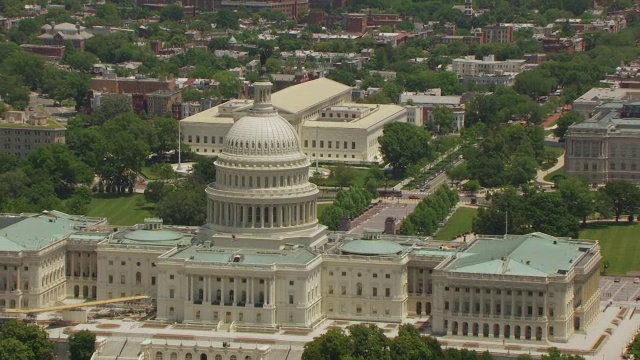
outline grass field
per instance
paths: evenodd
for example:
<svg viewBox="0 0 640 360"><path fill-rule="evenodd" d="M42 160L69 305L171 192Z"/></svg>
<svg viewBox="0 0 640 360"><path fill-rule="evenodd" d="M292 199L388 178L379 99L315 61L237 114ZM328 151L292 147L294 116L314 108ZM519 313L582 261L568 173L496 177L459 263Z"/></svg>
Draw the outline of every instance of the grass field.
<svg viewBox="0 0 640 360"><path fill-rule="evenodd" d="M552 172L547 174L543 179L546 181L553 182L552 178L557 174L561 174L564 173L564 166Z"/></svg>
<svg viewBox="0 0 640 360"><path fill-rule="evenodd" d="M622 222L618 224L612 223L593 223L588 225L585 229L580 232L580 238L584 239L599 240L603 261L608 260L610 265L607 271L610 274L624 274L630 271L640 271L640 256L636 256L640 251L640 241L638 241L638 234L640 234L640 225Z"/></svg>
<svg viewBox="0 0 640 360"><path fill-rule="evenodd" d="M477 209L460 207L456 211L442 228L440 228L434 236L434 239L447 241L464 233L470 232L472 228L472 222L477 213Z"/></svg>
<svg viewBox="0 0 640 360"><path fill-rule="evenodd" d="M153 216L150 212L151 209L147 206L139 207L138 202L142 199L143 195L139 194L124 194L120 195L110 194L95 194L89 207L88 216L101 217L107 217L109 224L116 225L130 225L142 223L145 218Z"/></svg>

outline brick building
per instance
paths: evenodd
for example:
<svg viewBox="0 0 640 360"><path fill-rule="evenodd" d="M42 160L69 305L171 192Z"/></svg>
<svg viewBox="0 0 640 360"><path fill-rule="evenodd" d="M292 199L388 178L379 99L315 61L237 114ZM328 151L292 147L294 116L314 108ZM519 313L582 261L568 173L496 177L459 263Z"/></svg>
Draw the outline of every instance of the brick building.
<svg viewBox="0 0 640 360"><path fill-rule="evenodd" d="M182 101L182 95L181 90L159 90L146 95L147 105L147 114L150 116L165 116L163 117L171 116L175 118L180 118L180 109L174 109L173 104L180 104Z"/></svg>
<svg viewBox="0 0 640 360"><path fill-rule="evenodd" d="M507 26L500 24L497 25L484 27L483 31L485 35L485 41L489 43L514 43L514 30L512 26Z"/></svg>

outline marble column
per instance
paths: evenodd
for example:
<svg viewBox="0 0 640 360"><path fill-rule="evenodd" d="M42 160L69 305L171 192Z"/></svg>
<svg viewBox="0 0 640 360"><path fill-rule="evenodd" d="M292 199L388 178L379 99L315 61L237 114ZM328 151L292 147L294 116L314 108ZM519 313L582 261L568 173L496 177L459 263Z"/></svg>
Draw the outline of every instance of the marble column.
<svg viewBox="0 0 640 360"><path fill-rule="evenodd" d="M234 277L233 280L233 295L234 293L232 305L235 306L237 306L239 295L237 289L238 278Z"/></svg>

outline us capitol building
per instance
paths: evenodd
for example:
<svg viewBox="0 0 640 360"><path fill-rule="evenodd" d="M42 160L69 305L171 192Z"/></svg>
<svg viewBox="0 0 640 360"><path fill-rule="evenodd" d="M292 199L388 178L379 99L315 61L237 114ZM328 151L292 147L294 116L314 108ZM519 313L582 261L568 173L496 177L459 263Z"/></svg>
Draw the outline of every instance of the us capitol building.
<svg viewBox="0 0 640 360"><path fill-rule="evenodd" d="M102 219L69 215L54 211L32 214L3 215L0 223L0 308L44 308L67 298L106 299L138 295L150 295L157 307L157 319L169 322L215 324L219 329L312 328L327 319L344 319L363 322L402 322L409 317L430 316L433 334L527 341L566 341L578 330L588 328L600 311L599 271L601 258L598 242L557 238L544 234L473 237L455 248L427 239L383 235L372 229L358 239L342 233L330 233L316 220L317 187L309 182L309 161L303 152L297 131L271 105L271 83L262 79L255 84L255 99L251 111L232 125L216 162L216 181L207 187L207 223L200 228L165 226L160 219L148 219L138 226L113 228Z"/></svg>

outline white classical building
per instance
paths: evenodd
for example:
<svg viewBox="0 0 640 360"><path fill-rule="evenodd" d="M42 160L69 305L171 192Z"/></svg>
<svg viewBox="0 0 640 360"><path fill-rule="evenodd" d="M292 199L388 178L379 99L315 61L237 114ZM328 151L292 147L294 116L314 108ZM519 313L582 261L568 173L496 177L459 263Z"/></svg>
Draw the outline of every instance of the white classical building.
<svg viewBox="0 0 640 360"><path fill-rule="evenodd" d="M403 107L395 105L356 104L351 101L352 88L326 78L320 78L292 86L274 93L272 97L273 106L281 117L287 120L294 128L298 137L302 139L302 150L310 159L323 162L360 163L376 163L382 161L377 141L385 124L393 122L406 122L407 112ZM254 104L252 99L230 101L181 120L181 126L183 142L191 147L192 151L202 155L217 156L225 146L224 140L234 123L248 114Z"/></svg>
<svg viewBox="0 0 640 360"><path fill-rule="evenodd" d="M478 60L472 55L459 58L455 58L450 66L450 70L455 73L463 83L473 82L481 84L512 85L516 75L524 70L525 63L525 59L508 59L504 61L495 60L495 55L484 56L482 60Z"/></svg>
<svg viewBox="0 0 640 360"><path fill-rule="evenodd" d="M456 244L415 237L383 236L381 230L370 230L360 237L342 233L328 233L316 218L317 188L308 181L309 162L295 128L271 104L271 84L263 79L255 84L256 98L246 116L235 121L224 140L216 165L216 181L207 187L207 223L199 228L166 227L159 219L146 219L144 224L127 228L106 228L103 219L78 218L57 212L0 217L0 263L6 270L0 277L0 307L46 307L68 297L108 299L147 294L155 301L158 321L214 325L218 331L313 328L326 319L342 319L363 322L402 322L412 316L430 316L434 334L475 338L500 338L511 341L567 341L575 331L587 329L599 312L599 268L601 259L598 242L557 238L538 233L500 237L475 237ZM269 348L239 349L194 343L187 348L165 339L141 344L144 359L188 359L187 355L244 359L272 359Z"/></svg>

